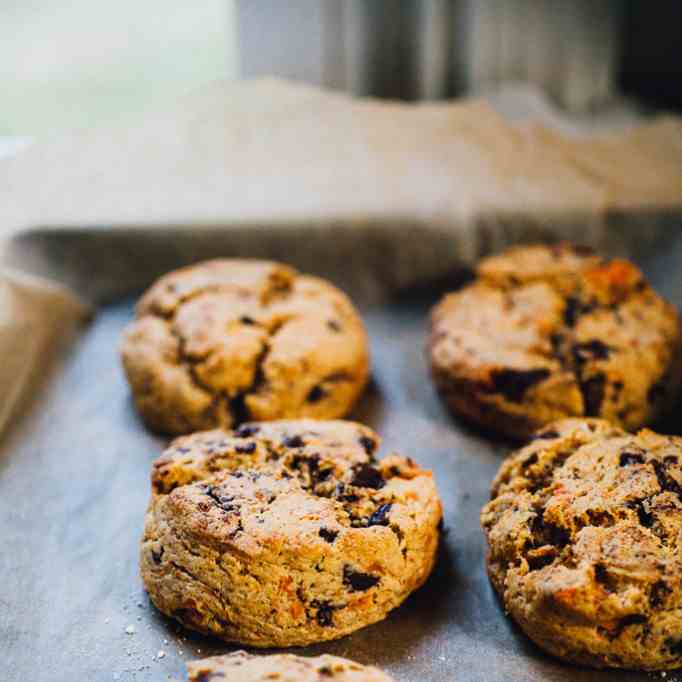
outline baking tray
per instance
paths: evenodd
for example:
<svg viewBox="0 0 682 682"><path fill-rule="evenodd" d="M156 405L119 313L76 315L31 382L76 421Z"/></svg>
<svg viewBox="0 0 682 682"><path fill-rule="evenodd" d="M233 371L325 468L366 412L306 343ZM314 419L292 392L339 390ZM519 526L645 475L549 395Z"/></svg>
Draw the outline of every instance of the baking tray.
<svg viewBox="0 0 682 682"><path fill-rule="evenodd" d="M56 362L0 444L0 510L2 534L0 556L0 678L8 682L146 680L184 679L184 660L231 651L229 645L192 634L155 611L142 588L137 565L138 548L149 491L149 466L166 442L145 430L134 411L117 356L120 333L133 314L133 298L109 301ZM356 299L369 329L373 358L373 381L352 417L369 424L384 437L383 454L394 448L433 470L445 507L445 531L436 568L428 583L385 620L342 639L300 650L305 654L332 653L386 668L401 682L583 680L652 680L652 674L592 671L563 664L543 654L507 619L489 584L484 567L484 539L479 527L479 510L487 500L490 481L510 445L469 428L449 416L432 389L423 352L428 309L453 282L401 291L383 302ZM664 246L640 263L656 286L677 304L682 302L682 238L673 234ZM106 258L92 275L102 276ZM254 255L233 250L228 255ZM668 672L668 681L682 678ZM665 428L675 430L675 418Z"/></svg>

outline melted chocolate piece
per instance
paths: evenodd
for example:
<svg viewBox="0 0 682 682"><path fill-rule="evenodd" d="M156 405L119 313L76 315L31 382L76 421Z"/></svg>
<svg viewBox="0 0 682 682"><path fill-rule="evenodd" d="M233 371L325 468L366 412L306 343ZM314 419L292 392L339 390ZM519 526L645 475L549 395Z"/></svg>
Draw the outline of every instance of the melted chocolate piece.
<svg viewBox="0 0 682 682"><path fill-rule="evenodd" d="M323 539L330 544L334 542L339 532L323 527L319 529L319 536Z"/></svg>
<svg viewBox="0 0 682 682"><path fill-rule="evenodd" d="M583 397L584 409L585 416L592 417L599 416L601 406L604 399L606 378L604 374L599 373L579 382L579 386Z"/></svg>
<svg viewBox="0 0 682 682"><path fill-rule="evenodd" d="M355 571L351 566L345 565L343 571L343 583L353 591L366 591L377 585L380 581L380 577L371 574Z"/></svg>
<svg viewBox="0 0 682 682"><path fill-rule="evenodd" d="M528 389L549 377L550 373L549 369L543 368L526 370L505 369L495 370L491 376L494 391L500 393L512 402L521 402Z"/></svg>
<svg viewBox="0 0 682 682"><path fill-rule="evenodd" d="M377 490L382 488L385 486L385 482L379 470L372 466L367 464L363 464L355 468L353 479L351 481L351 485L360 487L371 488Z"/></svg>

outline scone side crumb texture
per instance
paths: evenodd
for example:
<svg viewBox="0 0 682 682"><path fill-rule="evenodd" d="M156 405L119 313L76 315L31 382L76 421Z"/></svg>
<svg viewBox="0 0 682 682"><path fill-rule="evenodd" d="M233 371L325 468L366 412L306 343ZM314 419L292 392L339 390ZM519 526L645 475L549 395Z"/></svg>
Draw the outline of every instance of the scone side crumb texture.
<svg viewBox="0 0 682 682"><path fill-rule="evenodd" d="M181 434L216 427L231 427L244 421L302 417L329 418L345 416L366 386L369 368L368 345L363 323L348 297L329 283L314 277L301 275L288 266L268 261L225 259L205 262L169 273L157 281L138 302L136 319L125 330L121 350L122 360L138 411L151 429L164 433Z"/></svg>
<svg viewBox="0 0 682 682"><path fill-rule="evenodd" d="M563 243L558 245L516 247L479 263L476 282L445 296L432 312L428 349L434 382L452 411L474 422L520 441L544 424L566 417L603 417L631 431L649 423L672 406L682 378L681 328L677 309L657 295L634 264L621 260L604 260L587 249Z"/></svg>
<svg viewBox="0 0 682 682"><path fill-rule="evenodd" d="M492 486L492 499L482 510L481 519L489 547L487 561L489 575L509 614L538 645L559 658L588 666L651 670L682 668L682 438L659 435L647 429L632 435L602 419L567 419L547 426L502 464Z"/></svg>
<svg viewBox="0 0 682 682"><path fill-rule="evenodd" d="M395 682L393 678L375 667L361 665L347 659L329 655L314 657L295 656L291 654L267 655L251 655L242 650L228 655L213 657L187 663L189 682L208 682L223 679L233 682L264 682L268 680L277 680L281 682Z"/></svg>
<svg viewBox="0 0 682 682"><path fill-rule="evenodd" d="M141 574L151 599L162 612L199 631L253 647L302 645L337 638L383 618L426 580L435 562L442 511L433 476L410 459L392 454L379 461L374 458L380 440L371 429L349 421L294 420L244 424L234 431L213 430L176 439L152 467L152 495L141 548Z"/></svg>

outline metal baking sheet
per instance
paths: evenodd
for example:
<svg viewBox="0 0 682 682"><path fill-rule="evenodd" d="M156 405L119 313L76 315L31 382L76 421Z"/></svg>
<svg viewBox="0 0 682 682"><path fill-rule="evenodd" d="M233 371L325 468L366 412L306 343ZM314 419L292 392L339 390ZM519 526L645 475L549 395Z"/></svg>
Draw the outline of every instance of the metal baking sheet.
<svg viewBox="0 0 682 682"><path fill-rule="evenodd" d="M121 330L131 317L133 301L128 299L106 306L46 376L36 394L0 444L0 653L0 679L10 682L108 681L184 679L184 660L230 651L229 645L191 634L157 613L144 594L137 568L138 544L149 493L149 467L165 443L145 430L134 412L119 363L117 349ZM477 516L487 498L490 481L510 445L470 429L449 416L432 390L423 353L427 312L443 289L405 291L384 304L358 302L372 336L373 383L353 416L375 428L384 437L384 454L394 448L433 469L445 506L445 531L437 567L427 584L384 621L338 641L307 648L304 653L328 652L382 666L401 682L583 680L652 680L652 674L584 670L545 657L505 616L489 584L484 567L484 543ZM676 238L643 265L654 283L675 302L682 303L682 239ZM682 679L670 672L666 680Z"/></svg>

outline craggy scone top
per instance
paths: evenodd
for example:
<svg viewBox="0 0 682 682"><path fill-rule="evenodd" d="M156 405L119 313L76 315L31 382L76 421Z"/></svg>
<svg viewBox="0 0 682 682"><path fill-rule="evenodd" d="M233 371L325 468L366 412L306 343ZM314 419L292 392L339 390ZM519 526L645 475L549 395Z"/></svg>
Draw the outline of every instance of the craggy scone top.
<svg viewBox="0 0 682 682"><path fill-rule="evenodd" d="M262 656L251 655L242 650L228 655L213 657L188 663L189 682L217 682L221 679L230 682L394 682L393 678L375 667L361 665L347 659L329 655L314 657L307 657L285 654Z"/></svg>
<svg viewBox="0 0 682 682"><path fill-rule="evenodd" d="M636 266L624 260L604 260L588 249L565 244L516 247L479 263L476 282L444 298L433 311L429 347L434 380L453 411L478 423L520 440L552 420L575 416L602 417L628 429L639 428L659 415L670 403L680 384L680 323L676 309L655 293Z"/></svg>
<svg viewBox="0 0 682 682"><path fill-rule="evenodd" d="M492 500L484 507L481 518L489 546L488 565L490 577L510 614L538 644L557 656L587 665L645 669L682 667L682 438L659 435L646 429L633 436L601 419L569 419L551 425L503 463L492 486Z"/></svg>
<svg viewBox="0 0 682 682"><path fill-rule="evenodd" d="M151 428L162 432L178 434L215 427L230 427L250 419L262 420L299 417L330 418L343 416L352 406L366 384L368 373L368 348L363 324L347 296L324 280L300 274L288 266L269 261L224 259L205 262L169 273L157 281L138 302L136 319L125 331L122 347L122 359L138 410Z"/></svg>
<svg viewBox="0 0 682 682"><path fill-rule="evenodd" d="M244 424L234 431L215 430L176 439L154 465L152 477L153 492L141 552L142 577L153 601L161 610L195 629L252 646L285 646L333 639L382 618L428 577L435 558L442 507L430 472L420 469L411 459L392 454L379 462L373 457L380 441L372 429L347 421L294 420Z"/></svg>

